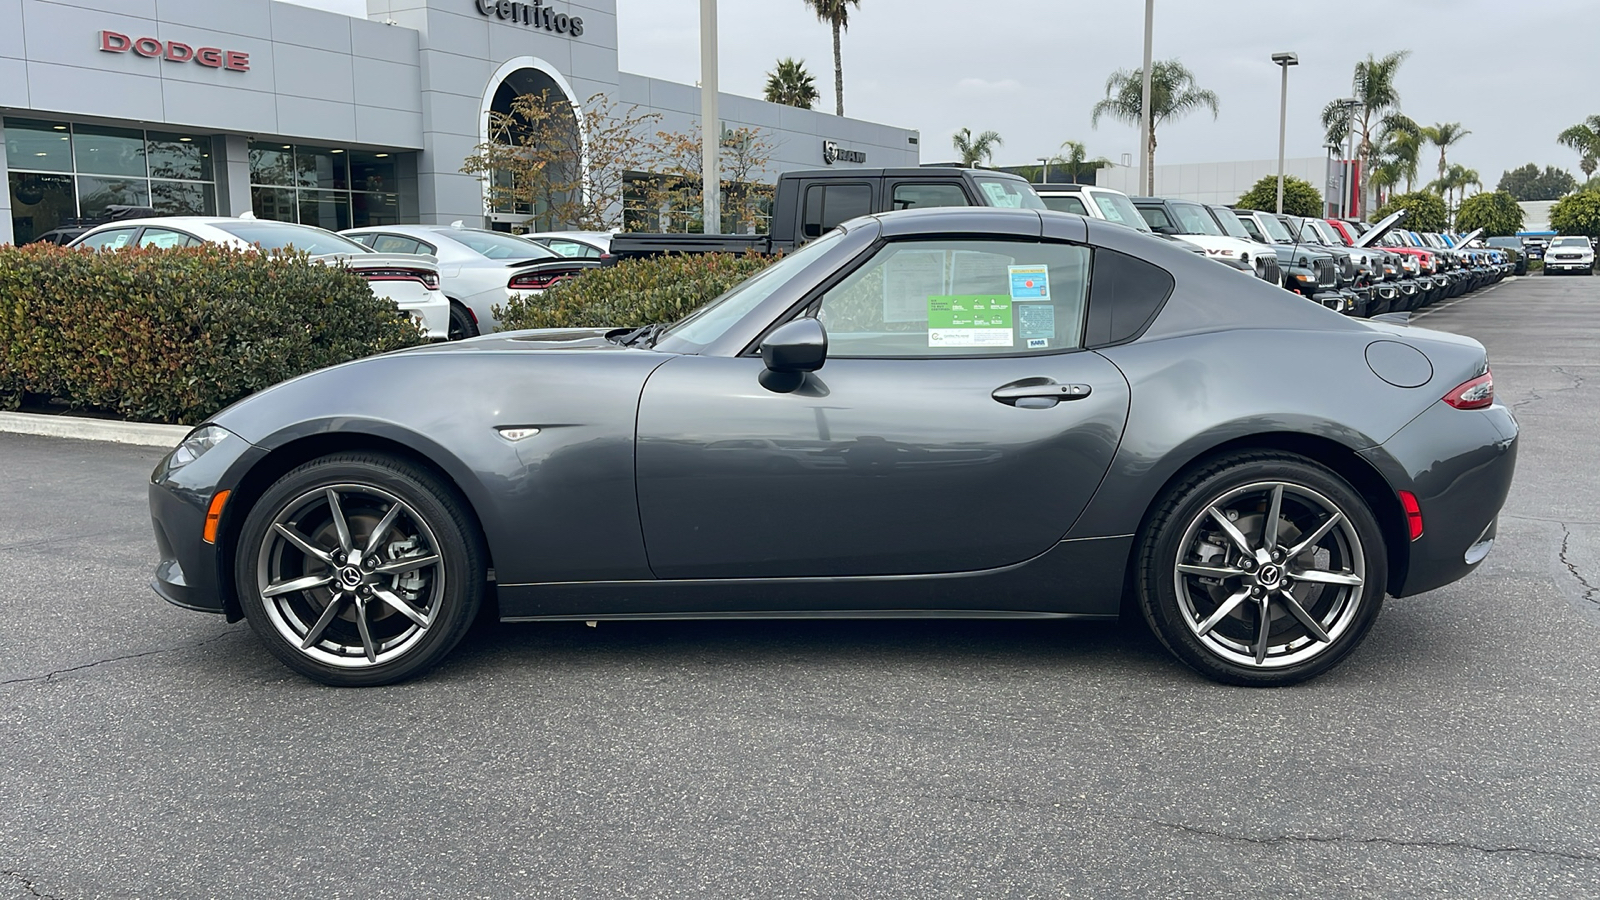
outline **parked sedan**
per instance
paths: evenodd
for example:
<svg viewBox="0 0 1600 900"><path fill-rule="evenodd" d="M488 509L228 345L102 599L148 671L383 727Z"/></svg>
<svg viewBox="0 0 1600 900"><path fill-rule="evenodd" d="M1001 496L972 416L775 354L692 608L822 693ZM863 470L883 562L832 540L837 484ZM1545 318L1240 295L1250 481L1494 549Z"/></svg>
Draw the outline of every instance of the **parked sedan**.
<svg viewBox="0 0 1600 900"><path fill-rule="evenodd" d="M613 232L577 232L552 232L524 234L520 236L547 248L566 258L606 259L610 258L610 245Z"/></svg>
<svg viewBox="0 0 1600 900"><path fill-rule="evenodd" d="M538 294L556 284L599 265L599 260L569 259L531 241L505 233L465 227L459 222L452 225L406 225L376 226L345 230L342 235L380 252L429 255L439 259L442 287L449 303L449 339L456 340L494 331L498 324L493 310L518 294Z"/></svg>
<svg viewBox="0 0 1600 900"><path fill-rule="evenodd" d="M449 303L440 289L440 270L433 256L382 254L324 229L294 223L255 219L251 216L238 218L216 217L168 217L126 220L99 226L77 238L70 246L104 250L138 247L175 248L209 243L247 250L277 251L291 248L309 253L316 261L332 265L342 265L366 279L377 297L389 299L402 311L412 316L430 340L444 340L449 330Z"/></svg>
<svg viewBox="0 0 1600 900"><path fill-rule="evenodd" d="M503 621L576 621L706 618L1116 618L1125 595L1179 660L1222 682L1267 686L1299 682L1332 668L1362 642L1386 597L1424 593L1469 575L1490 552L1515 465L1517 422L1496 400L1483 346L1467 338L1341 316L1146 235L1097 220L1033 209L923 209L847 221L673 326L516 332L380 355L298 378L252 396L202 424L156 467L149 490L160 556L154 587L175 604L246 619L274 655L308 677L338 685L379 685L415 675L444 658L489 602Z"/></svg>

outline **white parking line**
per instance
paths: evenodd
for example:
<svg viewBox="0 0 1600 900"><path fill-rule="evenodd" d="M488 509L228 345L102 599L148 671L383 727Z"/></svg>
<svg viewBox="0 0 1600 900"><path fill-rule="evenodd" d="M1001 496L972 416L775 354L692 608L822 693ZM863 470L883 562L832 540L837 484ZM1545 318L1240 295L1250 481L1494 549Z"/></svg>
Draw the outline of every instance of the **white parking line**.
<svg viewBox="0 0 1600 900"><path fill-rule="evenodd" d="M1412 320L1420 319L1434 313L1443 311L1467 300L1481 297L1493 292L1503 286L1507 282L1503 281L1488 288L1464 296L1442 306L1431 308L1419 314L1412 316Z"/></svg>

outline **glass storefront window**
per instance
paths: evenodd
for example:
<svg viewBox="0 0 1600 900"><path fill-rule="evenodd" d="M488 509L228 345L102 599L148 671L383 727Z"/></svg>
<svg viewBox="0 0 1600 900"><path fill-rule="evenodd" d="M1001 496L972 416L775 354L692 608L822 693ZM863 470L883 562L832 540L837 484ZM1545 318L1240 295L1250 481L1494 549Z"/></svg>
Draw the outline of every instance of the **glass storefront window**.
<svg viewBox="0 0 1600 900"><path fill-rule="evenodd" d="M213 181L210 151L210 140L191 136L150 132L147 137L147 153L149 173L152 178L207 182Z"/></svg>
<svg viewBox="0 0 1600 900"><path fill-rule="evenodd" d="M253 186L251 190L253 212L258 218L279 221L297 221L296 206L296 193L293 189Z"/></svg>
<svg viewBox="0 0 1600 900"><path fill-rule="evenodd" d="M303 188L338 189L348 189L349 183L346 170L346 155L343 150L298 146L295 148L296 184Z"/></svg>
<svg viewBox="0 0 1600 900"><path fill-rule="evenodd" d="M67 175L11 172L8 177L14 238L17 245L28 243L60 225L62 220L76 216L76 203L72 175Z"/></svg>
<svg viewBox="0 0 1600 900"><path fill-rule="evenodd" d="M3 121L9 168L64 172L73 171L69 125L62 123L8 118Z"/></svg>
<svg viewBox="0 0 1600 900"><path fill-rule="evenodd" d="M109 206L117 205L143 207L150 206L149 182L142 178L112 178L93 176L79 176L78 181L80 215L87 218L103 216Z"/></svg>
<svg viewBox="0 0 1600 900"><path fill-rule="evenodd" d="M394 193L353 193L352 197L351 212L352 227L360 227L401 224L399 209L399 195Z"/></svg>
<svg viewBox="0 0 1600 900"><path fill-rule="evenodd" d="M293 154L292 145L269 144L260 142L250 142L249 147L250 179L252 184L275 186L291 186L295 185Z"/></svg>
<svg viewBox="0 0 1600 900"><path fill-rule="evenodd" d="M395 191L398 187L398 169L395 158L389 153L370 153L353 151L347 154L351 178L350 185L353 191L376 192Z"/></svg>
<svg viewBox="0 0 1600 900"><path fill-rule="evenodd" d="M144 134L139 130L77 125L73 133L73 148L78 172L99 175L137 177L142 178L148 175Z"/></svg>
<svg viewBox="0 0 1600 900"><path fill-rule="evenodd" d="M159 212L171 215L216 215L216 209L213 185L208 183L151 180L150 185L151 206Z"/></svg>
<svg viewBox="0 0 1600 900"><path fill-rule="evenodd" d="M350 223L351 202L349 193L338 191L318 191L302 190L299 194L299 215L298 220L301 224L317 226L333 231L338 231L352 227Z"/></svg>

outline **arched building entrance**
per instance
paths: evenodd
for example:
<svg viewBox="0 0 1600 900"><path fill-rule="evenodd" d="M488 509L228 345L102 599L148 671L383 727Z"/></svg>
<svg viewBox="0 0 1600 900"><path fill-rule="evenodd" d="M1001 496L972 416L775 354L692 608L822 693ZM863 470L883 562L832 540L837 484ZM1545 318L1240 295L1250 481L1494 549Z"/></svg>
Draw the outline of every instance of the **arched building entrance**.
<svg viewBox="0 0 1600 900"><path fill-rule="evenodd" d="M534 57L518 57L503 64L488 83L480 118L481 141L520 145L532 140L554 156L560 167L544 185L567 183L572 191L586 191L588 148L581 112L581 98L577 98L569 82L549 63ZM497 192L485 185L485 204L492 227L498 230L520 229L531 217L538 230L561 230L571 225L553 218L550 211L563 197L554 186L535 191L535 196L514 204L498 201ZM526 120L512 115L516 99L528 95L548 98L551 117L538 128L530 129ZM510 173L496 174L494 184L510 186Z"/></svg>

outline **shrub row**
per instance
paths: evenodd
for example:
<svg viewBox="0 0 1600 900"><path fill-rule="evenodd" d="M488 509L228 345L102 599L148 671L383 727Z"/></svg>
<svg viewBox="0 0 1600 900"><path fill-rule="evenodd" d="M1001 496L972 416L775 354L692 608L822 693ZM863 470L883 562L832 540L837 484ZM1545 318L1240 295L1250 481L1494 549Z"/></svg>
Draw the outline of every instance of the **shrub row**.
<svg viewBox="0 0 1600 900"><path fill-rule="evenodd" d="M698 254L623 261L612 267L593 270L538 295L520 295L495 311L502 330L572 327L634 327L676 321L770 265L776 258L733 254Z"/></svg>
<svg viewBox="0 0 1600 900"><path fill-rule="evenodd" d="M365 280L345 269L314 263L303 255L267 255L212 246L172 250L128 250L99 254L34 243L23 247L0 246L0 401L14 408L22 394L61 399L73 408L111 413L133 420L193 424L253 392L298 375L344 361L420 343L421 333L386 300L375 298Z"/></svg>

